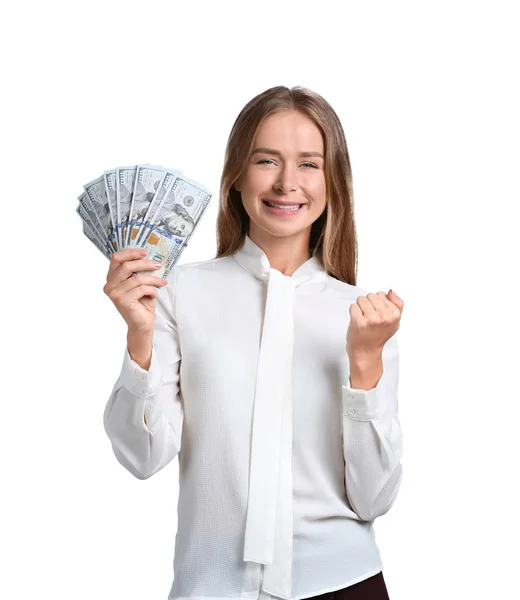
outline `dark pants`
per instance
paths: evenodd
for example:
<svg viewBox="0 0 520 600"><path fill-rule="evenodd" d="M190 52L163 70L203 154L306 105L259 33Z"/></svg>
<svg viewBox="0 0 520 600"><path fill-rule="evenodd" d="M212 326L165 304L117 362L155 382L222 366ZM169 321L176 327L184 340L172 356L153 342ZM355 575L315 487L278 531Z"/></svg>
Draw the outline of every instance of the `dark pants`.
<svg viewBox="0 0 520 600"><path fill-rule="evenodd" d="M357 583L342 589L330 592L307 599L309 600L389 600L389 597L382 571L377 574Z"/></svg>

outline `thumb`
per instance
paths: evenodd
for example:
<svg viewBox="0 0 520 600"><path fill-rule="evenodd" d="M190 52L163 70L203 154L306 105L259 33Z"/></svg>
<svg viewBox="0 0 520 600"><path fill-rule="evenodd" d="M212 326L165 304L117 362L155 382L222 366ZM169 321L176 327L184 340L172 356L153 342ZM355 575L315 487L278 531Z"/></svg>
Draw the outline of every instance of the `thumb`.
<svg viewBox="0 0 520 600"><path fill-rule="evenodd" d="M402 299L391 289L390 289L388 294L388 298L393 302L400 308L404 307L404 303Z"/></svg>

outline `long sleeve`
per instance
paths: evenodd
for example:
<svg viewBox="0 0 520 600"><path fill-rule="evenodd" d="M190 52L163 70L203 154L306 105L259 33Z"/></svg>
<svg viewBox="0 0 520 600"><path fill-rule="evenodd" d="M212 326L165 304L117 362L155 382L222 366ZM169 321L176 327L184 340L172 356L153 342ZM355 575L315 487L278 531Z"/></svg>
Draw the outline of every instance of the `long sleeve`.
<svg viewBox="0 0 520 600"><path fill-rule="evenodd" d="M184 416L180 386L180 369L181 355L175 313L175 292L177 277L177 268L173 267L169 284L157 291L156 306L151 364L148 372L132 360L126 346L124 353L122 368L105 408L103 418L104 428L111 442L113 451L119 463L138 479L147 479L168 464L180 452L182 427Z"/></svg>
<svg viewBox="0 0 520 600"><path fill-rule="evenodd" d="M362 521L371 521L388 512L395 500L402 480L402 468L401 459L403 447L402 434L398 413L399 352L396 332L383 347L383 373L375 388L367 391L350 388L350 382L342 387L342 422L346 493L353 509Z"/></svg>

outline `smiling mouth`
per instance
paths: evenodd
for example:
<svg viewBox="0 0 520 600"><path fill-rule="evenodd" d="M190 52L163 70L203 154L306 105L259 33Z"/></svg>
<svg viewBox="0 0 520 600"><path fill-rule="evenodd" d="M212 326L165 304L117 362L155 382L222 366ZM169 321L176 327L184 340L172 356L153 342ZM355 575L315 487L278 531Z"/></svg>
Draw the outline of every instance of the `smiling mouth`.
<svg viewBox="0 0 520 600"><path fill-rule="evenodd" d="M286 203L280 202L278 203L272 202L268 200L262 200L262 201L266 206L270 206L272 208L277 208L283 210L285 209L290 210L290 209L295 210L296 206L298 210L299 209L305 204L303 203Z"/></svg>

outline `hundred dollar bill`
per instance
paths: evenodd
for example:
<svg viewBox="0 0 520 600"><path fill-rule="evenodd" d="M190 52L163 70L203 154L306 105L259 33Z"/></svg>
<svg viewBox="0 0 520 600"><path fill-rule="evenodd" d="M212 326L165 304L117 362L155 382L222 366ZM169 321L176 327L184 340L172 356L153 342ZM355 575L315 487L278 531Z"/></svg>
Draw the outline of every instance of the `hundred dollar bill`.
<svg viewBox="0 0 520 600"><path fill-rule="evenodd" d="M96 179L86 184L84 188L89 198L101 224L101 230L104 235L114 248L116 245L113 241L113 228L109 202L105 186L104 176L101 176Z"/></svg>
<svg viewBox="0 0 520 600"><path fill-rule="evenodd" d="M95 227L95 231L97 231L104 244L108 246L112 253L115 252L115 248L108 238L105 231L103 223L100 218L87 192L83 192L78 198L78 201L90 218Z"/></svg>
<svg viewBox="0 0 520 600"><path fill-rule="evenodd" d="M87 222L83 220L83 230L85 234L93 243L100 251L104 256L110 260L110 255L100 242L97 236Z"/></svg>
<svg viewBox="0 0 520 600"><path fill-rule="evenodd" d="M137 235L142 224L143 219L155 194L159 188L166 174L166 170L160 166L146 165L138 165L135 180L132 197L126 242L124 247L134 247Z"/></svg>
<svg viewBox="0 0 520 600"><path fill-rule="evenodd" d="M177 175L169 192L165 194L156 214L151 230L144 236L140 246L149 252L145 258L164 263L162 267L154 272L155 276L166 278L179 258L201 220L213 195L199 184L183 176Z"/></svg>
<svg viewBox="0 0 520 600"><path fill-rule="evenodd" d="M88 223L90 228L94 231L99 240L105 244L106 242L103 238L97 226L97 218L95 213L90 203L87 203L87 196L85 191L78 198L78 205L76 211L80 218Z"/></svg>
<svg viewBox="0 0 520 600"><path fill-rule="evenodd" d="M112 169L104 172L105 189L108 200L109 211L111 217L112 229L111 240L117 248L118 250L122 249L121 241L118 239L116 226L117 220L116 186L116 170Z"/></svg>
<svg viewBox="0 0 520 600"><path fill-rule="evenodd" d="M117 219L116 226L118 237L121 241L121 248L126 247L123 243L126 239L127 226L130 212L130 208L137 169L137 165L131 166L120 167L116 169L116 187Z"/></svg>
<svg viewBox="0 0 520 600"><path fill-rule="evenodd" d="M77 207L76 212L87 226L92 233L96 238L98 242L104 250L104 253L109 259L112 253L107 241L103 239L99 232L97 230L94 221L94 215L88 211L83 207L82 203L79 203Z"/></svg>
<svg viewBox="0 0 520 600"><path fill-rule="evenodd" d="M149 233L152 226L152 223L159 207L162 203L165 194L169 192L177 175L181 175L182 171L171 169L166 169L165 175L161 182L159 187L152 199L142 220L142 224L135 238L134 246L139 247L145 233Z"/></svg>

